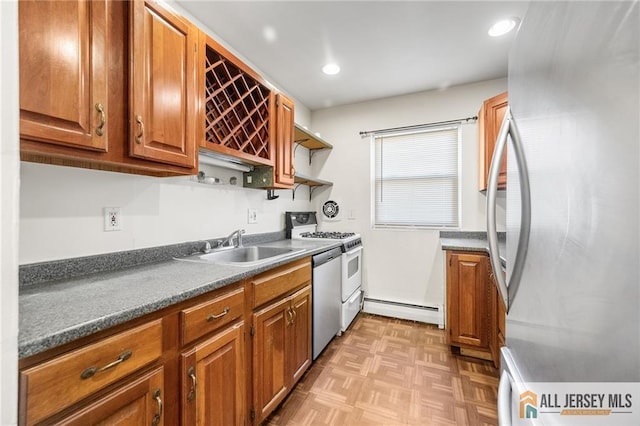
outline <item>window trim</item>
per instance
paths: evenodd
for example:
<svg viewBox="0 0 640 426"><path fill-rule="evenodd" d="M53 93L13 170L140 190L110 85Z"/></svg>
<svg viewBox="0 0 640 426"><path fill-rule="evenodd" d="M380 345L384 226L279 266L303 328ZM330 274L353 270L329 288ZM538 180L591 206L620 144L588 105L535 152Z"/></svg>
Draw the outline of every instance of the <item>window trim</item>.
<svg viewBox="0 0 640 426"><path fill-rule="evenodd" d="M388 230L401 231L432 230L458 230L462 229L462 125L460 123L438 126L428 125L421 128L414 128L405 131L385 132L371 133L369 142L370 152L370 227L373 230L390 231ZM383 136L388 137L400 136L431 131L449 130L450 129L457 129L457 199L458 197L457 225L453 226L417 225L410 225L406 224L402 225L376 224L376 138Z"/></svg>

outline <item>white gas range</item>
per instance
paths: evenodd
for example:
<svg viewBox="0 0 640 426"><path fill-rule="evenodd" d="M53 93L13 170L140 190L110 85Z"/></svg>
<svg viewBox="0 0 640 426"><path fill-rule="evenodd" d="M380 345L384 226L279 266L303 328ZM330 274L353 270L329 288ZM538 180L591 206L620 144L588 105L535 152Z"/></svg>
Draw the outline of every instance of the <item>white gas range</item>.
<svg viewBox="0 0 640 426"><path fill-rule="evenodd" d="M346 330L360 310L363 298L362 289L362 255L363 249L360 235L352 232L325 232L317 231L317 220L315 212L285 212L285 220L287 237L292 239L311 240L337 241L342 243L340 248L342 252L341 259L341 315L341 333Z"/></svg>

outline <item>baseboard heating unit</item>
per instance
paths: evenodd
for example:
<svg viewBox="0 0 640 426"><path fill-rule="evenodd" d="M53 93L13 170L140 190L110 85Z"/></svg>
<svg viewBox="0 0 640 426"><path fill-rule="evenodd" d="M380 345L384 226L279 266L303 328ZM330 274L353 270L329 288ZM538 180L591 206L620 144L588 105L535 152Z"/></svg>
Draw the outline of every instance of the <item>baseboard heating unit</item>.
<svg viewBox="0 0 640 426"><path fill-rule="evenodd" d="M367 298L365 296L363 311L368 313L391 317L411 320L428 323L435 324L442 329L444 328L444 310L442 305L430 306L425 306Z"/></svg>

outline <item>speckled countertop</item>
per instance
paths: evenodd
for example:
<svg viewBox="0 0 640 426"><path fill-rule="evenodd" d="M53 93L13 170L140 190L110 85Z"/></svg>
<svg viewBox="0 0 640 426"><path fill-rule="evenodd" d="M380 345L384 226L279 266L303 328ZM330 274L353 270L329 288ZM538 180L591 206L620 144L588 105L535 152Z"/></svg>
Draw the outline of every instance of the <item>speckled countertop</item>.
<svg viewBox="0 0 640 426"><path fill-rule="evenodd" d="M486 232L449 231L440 231L440 239L442 250L453 250L480 251L489 253L487 236ZM503 267L506 267L506 235L502 232L498 232L498 245L500 253L500 260Z"/></svg>
<svg viewBox="0 0 640 426"><path fill-rule="evenodd" d="M241 266L187 262L170 259L112 271L105 271L68 279L60 279L21 287L19 298L19 357L24 358L122 323L249 277L277 266L339 246L336 242L301 241L297 240L281 240L259 244L265 246L284 247L304 250L292 256L251 266Z"/></svg>

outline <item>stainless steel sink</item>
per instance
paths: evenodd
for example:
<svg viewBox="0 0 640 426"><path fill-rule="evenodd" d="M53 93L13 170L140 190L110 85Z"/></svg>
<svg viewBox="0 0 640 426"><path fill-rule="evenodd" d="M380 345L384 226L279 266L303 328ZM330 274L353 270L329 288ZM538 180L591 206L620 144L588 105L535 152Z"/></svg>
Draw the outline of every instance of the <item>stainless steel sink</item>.
<svg viewBox="0 0 640 426"><path fill-rule="evenodd" d="M246 246L248 247L228 248L219 250L206 254L202 254L194 255L182 258L175 258L176 260L203 263L207 263L230 264L244 266L252 266L259 263L270 260L276 260L297 254L305 250L303 249L297 249L277 247L259 246Z"/></svg>

